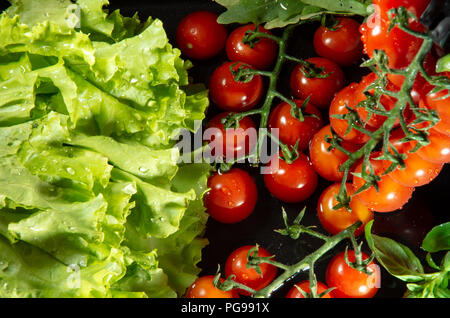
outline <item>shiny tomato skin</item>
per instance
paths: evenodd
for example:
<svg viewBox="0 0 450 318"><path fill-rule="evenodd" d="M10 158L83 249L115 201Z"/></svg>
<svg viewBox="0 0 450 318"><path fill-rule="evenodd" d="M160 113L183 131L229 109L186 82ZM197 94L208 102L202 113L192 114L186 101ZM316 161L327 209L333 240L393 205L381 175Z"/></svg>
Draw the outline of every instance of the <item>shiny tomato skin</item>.
<svg viewBox="0 0 450 318"><path fill-rule="evenodd" d="M330 106L330 102L338 91L344 86L345 80L345 75L339 65L327 59L320 57L315 57L305 60L319 67L323 67L324 71L321 74L331 74L325 78L309 78L304 75L302 70L305 68L301 65L297 65L291 74L290 83L291 90L294 96L305 101L310 95L310 102L320 108L326 109Z"/></svg>
<svg viewBox="0 0 450 318"><path fill-rule="evenodd" d="M436 111L439 117L439 122L432 128L435 130L450 137L450 97L446 97L450 92L447 90L442 90L444 91L434 93L424 94L423 95L420 101L420 107L422 107Z"/></svg>
<svg viewBox="0 0 450 318"><path fill-rule="evenodd" d="M326 283L330 288L335 287L335 288L331 293L334 298L370 298L374 297L378 290L380 282L380 268L372 260L367 267L372 273L370 276L353 268L348 265L345 260L345 256L344 252L340 252L332 258L332 260L328 263L326 271ZM348 260L351 262L355 262L355 254L353 250L348 250ZM361 251L363 260L367 259L368 255Z"/></svg>
<svg viewBox="0 0 450 318"><path fill-rule="evenodd" d="M361 37L359 31L360 25L355 19L345 18L337 18L338 24L334 28L336 29L329 29L322 25L315 31L313 43L316 53L320 56L331 60L341 66L349 66L358 62L361 58L363 54L363 45L361 41Z"/></svg>
<svg viewBox="0 0 450 318"><path fill-rule="evenodd" d="M357 196L366 206L376 212L392 212L401 209L410 199L415 188L404 186L397 182L390 175L384 175L386 163L382 160L375 160L381 153L373 153L372 157L369 161L373 168L375 174L382 178L378 182L379 192L373 186L359 193ZM365 184L365 180L357 176L353 176L353 185L355 192ZM355 173L361 173L362 169L362 163L359 163L355 169ZM366 167L367 174L370 168Z"/></svg>
<svg viewBox="0 0 450 318"><path fill-rule="evenodd" d="M317 206L317 214L320 222L327 232L334 235L344 230L356 222L360 220L363 224L355 231L355 235L358 236L364 231L364 225L368 222L373 219L373 212L360 201L358 197L352 197L349 204L351 209L351 212L344 207L336 210L332 208L338 204L336 197L339 193L341 183L334 183L324 190L319 198ZM351 184L346 183L347 195L351 196L355 192Z"/></svg>
<svg viewBox="0 0 450 318"><path fill-rule="evenodd" d="M409 187L417 187L425 185L429 183L435 179L439 174L443 168L443 164L439 163L433 163L425 160L421 158L418 154L414 153L409 153L404 161L406 166L403 170L400 167L393 171L388 174L394 179L394 180L402 185ZM386 163L386 168L391 164Z"/></svg>
<svg viewBox="0 0 450 318"><path fill-rule="evenodd" d="M274 156L267 165L268 173L264 174L264 182L266 187L273 196L284 202L291 203L301 202L304 201L312 195L317 187L318 183L318 177L308 157L304 153L299 153L299 157L290 164L285 161Z"/></svg>
<svg viewBox="0 0 450 318"><path fill-rule="evenodd" d="M204 137L204 141L209 143L212 149L211 152L212 157L216 158L235 159L240 158L250 153L256 143L256 125L250 117L244 117L239 122L239 127L236 129L232 127L226 129L221 121L229 115L228 111L223 113L219 113L209 120L205 127Z"/></svg>
<svg viewBox="0 0 450 318"><path fill-rule="evenodd" d="M388 14L389 10L401 7L405 7L409 12L413 13L416 17L420 18L420 17L426 9L429 4L432 0L373 0L373 4L383 20L387 21L390 18Z"/></svg>
<svg viewBox="0 0 450 318"><path fill-rule="evenodd" d="M214 286L214 282L215 276L213 275L208 275L197 278L195 281L188 289L185 294L185 298L240 298L236 290L226 291L222 291ZM225 280L221 278L220 281L222 282Z"/></svg>
<svg viewBox="0 0 450 318"><path fill-rule="evenodd" d="M310 282L307 280L294 285L288 292L286 295L286 298L305 298L301 292L300 292L296 286L298 286L301 290L307 294L310 294L311 292L310 286ZM318 295L324 292L329 289L325 284L321 282L317 282L317 292L316 290L317 295ZM330 292L329 292L325 294L320 298L333 298Z"/></svg>
<svg viewBox="0 0 450 318"><path fill-rule="evenodd" d="M219 222L229 224L237 223L247 218L254 210L257 200L257 188L253 178L245 171L237 168L233 168L227 172L215 173L208 178L208 186L209 190L204 197L204 202L207 212L214 219Z"/></svg>
<svg viewBox="0 0 450 318"><path fill-rule="evenodd" d="M250 250L256 246L246 245L235 249L227 258L225 264L225 276L229 278L230 274L235 276L234 280L239 283L240 283L257 291L265 287L273 281L277 274L277 267L267 263L262 263L259 265L262 276L253 268L247 268L248 261L247 257ZM265 249L258 245L258 257L271 257L272 255ZM238 289L238 292L243 295L249 295L248 291Z"/></svg>
<svg viewBox="0 0 450 318"><path fill-rule="evenodd" d="M224 49L228 33L226 27L217 22L218 15L212 12L206 11L197 11L189 14L181 20L177 28L176 35L176 41L183 54L190 58L200 60L209 59L219 54Z"/></svg>
<svg viewBox="0 0 450 318"><path fill-rule="evenodd" d="M243 42L243 39L247 31L255 31L256 27L254 24L249 24L237 28L229 34L226 44L226 50L227 56L230 61L239 61L250 65L257 69L264 70L272 66L277 56L278 48L278 44L274 41L265 37L260 37L258 41L255 43L253 48ZM270 31L265 29L263 26L258 26L258 32L260 32L272 35Z"/></svg>
<svg viewBox="0 0 450 318"><path fill-rule="evenodd" d="M310 114L317 116L317 118L309 116L305 116L302 122L291 115L291 105L285 102L282 102L275 107L271 112L268 123L268 129L278 129L279 134L278 138L284 143L289 146L294 146L298 139L298 149L302 151L308 148L310 141L315 133L323 126L323 121L321 113L312 103L308 103L302 111L303 115ZM293 100L300 108L304 101L300 100Z"/></svg>
<svg viewBox="0 0 450 318"><path fill-rule="evenodd" d="M375 12L369 19L369 21L376 21L374 26L367 22L362 24L360 29L362 41L364 45L364 52L371 58L373 58L375 50L381 50L385 52L388 59L388 63L391 68L400 69L408 66L412 61L418 52L424 40L415 37L412 35L407 33L396 26L389 32L389 23L380 18L379 13ZM427 30L423 25L416 21L410 21L409 27L414 31L419 32L423 32Z"/></svg>
<svg viewBox="0 0 450 318"><path fill-rule="evenodd" d="M238 63L232 68L236 70L241 66L248 68L252 68L239 62L225 62L213 71L209 81L209 88L211 101L219 108L226 111L241 112L249 110L255 107L259 103L263 96L264 90L264 84L260 75L254 75L251 81L247 83L236 81L232 73L230 68L233 64Z"/></svg>
<svg viewBox="0 0 450 318"><path fill-rule="evenodd" d="M416 153L423 159L433 163L441 164L450 163L450 137L435 130L432 127L429 131L430 135L428 137L430 141L428 145L421 147Z"/></svg>
<svg viewBox="0 0 450 318"><path fill-rule="evenodd" d="M309 154L311 162L318 175L329 181L338 181L342 180L344 174L345 173L339 170L341 165L348 160L348 155L337 149L328 150L331 145L324 139L328 136L332 136L330 125L326 125L319 130L312 138L309 148ZM353 152L359 149L360 145L353 144L343 141L342 146L347 150ZM348 176L351 180L351 175Z"/></svg>
<svg viewBox="0 0 450 318"><path fill-rule="evenodd" d="M330 106L329 112L330 124L335 133L343 139L351 143L359 144L363 144L367 142L370 138L369 136L358 130L353 128L347 134L348 124L347 120L343 119L336 118L333 116L340 115L346 115L349 111L347 107L354 110L356 109L358 100L357 100L359 85L358 83L352 83L339 91L333 99ZM371 129L368 126L364 128Z"/></svg>

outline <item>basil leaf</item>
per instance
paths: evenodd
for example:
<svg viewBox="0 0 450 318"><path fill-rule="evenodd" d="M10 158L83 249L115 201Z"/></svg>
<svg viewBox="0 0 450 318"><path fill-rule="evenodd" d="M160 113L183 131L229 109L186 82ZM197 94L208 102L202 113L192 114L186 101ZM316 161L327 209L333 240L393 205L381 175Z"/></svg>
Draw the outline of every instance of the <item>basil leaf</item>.
<svg viewBox="0 0 450 318"><path fill-rule="evenodd" d="M423 280L425 275L422 265L420 261L409 248L389 238L378 236L371 233L371 228L373 224L373 220L365 226L365 235L367 243L375 255L378 262L392 275L406 282L415 282Z"/></svg>
<svg viewBox="0 0 450 318"><path fill-rule="evenodd" d="M445 223L435 227L428 233L423 241L422 246L423 249L431 253L441 251L450 250L450 222Z"/></svg>
<svg viewBox="0 0 450 318"><path fill-rule="evenodd" d="M249 23L264 24L267 29L285 27L286 25L298 23L301 20L309 19L324 13L355 14L365 16L368 14L367 9L367 4L354 0L305 0L303 1L295 0L216 0L217 3L228 9L218 17L218 22L224 24L237 23L244 24Z"/></svg>

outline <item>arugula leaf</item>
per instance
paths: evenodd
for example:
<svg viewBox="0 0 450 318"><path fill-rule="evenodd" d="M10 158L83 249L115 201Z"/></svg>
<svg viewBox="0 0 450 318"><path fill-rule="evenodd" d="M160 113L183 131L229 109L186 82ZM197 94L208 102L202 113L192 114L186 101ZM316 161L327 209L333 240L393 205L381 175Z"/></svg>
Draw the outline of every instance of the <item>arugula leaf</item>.
<svg viewBox="0 0 450 318"><path fill-rule="evenodd" d="M238 23L244 24L249 23L264 24L267 29L276 28L280 28L290 24L298 23L301 20L309 19L327 13L350 14L355 14L365 16L368 14L367 9L367 4L354 0L292 0L217 0L215 1L228 9L218 17L218 22L223 24Z"/></svg>

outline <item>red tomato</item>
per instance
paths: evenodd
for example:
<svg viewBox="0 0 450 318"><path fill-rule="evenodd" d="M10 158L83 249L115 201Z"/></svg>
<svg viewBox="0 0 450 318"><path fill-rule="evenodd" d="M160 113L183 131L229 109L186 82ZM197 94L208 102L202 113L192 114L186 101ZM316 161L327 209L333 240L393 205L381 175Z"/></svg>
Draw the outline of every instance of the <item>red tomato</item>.
<svg viewBox="0 0 450 318"><path fill-rule="evenodd" d="M414 188L404 186L397 182L390 175L382 175L385 171L386 163L381 160L375 160L381 153L373 153L372 157L369 161L373 168L375 174L382 178L378 182L379 192L373 186L365 190L357 195L360 200L369 208L377 212L391 212L402 208L404 204L408 202L412 195ZM365 180L354 175L353 180L353 186L355 191L361 188L365 184ZM361 173L362 169L362 163L359 163L355 169L355 173ZM369 167L365 167L368 174L369 172Z"/></svg>
<svg viewBox="0 0 450 318"><path fill-rule="evenodd" d="M367 142L370 137L362 132L353 128L347 134L348 124L347 120L343 119L334 118L333 116L338 115L345 115L350 111L346 108L355 109L357 105L357 100L359 85L356 83L352 83L344 88L338 92L332 101L329 110L330 124L333 130L343 139L349 142L357 144L362 144ZM370 127L366 127L364 128L370 129Z"/></svg>
<svg viewBox="0 0 450 318"><path fill-rule="evenodd" d="M293 286L286 295L286 298L305 298L301 292L299 291L297 287L299 287L303 292L307 294L311 294L310 283L309 281L303 281ZM317 287L316 294L318 295L324 292L329 289L326 285L320 282L317 282ZM324 294L321 298L332 298L330 291L329 293Z"/></svg>
<svg viewBox="0 0 450 318"><path fill-rule="evenodd" d="M337 18L338 24L334 27L338 30L333 30L329 29L324 26L320 26L316 31L314 35L314 42L313 42L316 53L320 56L328 59L342 66L348 66L354 64L360 60L363 54L363 45L361 41L361 37L359 30L360 25L356 20L349 18Z"/></svg>
<svg viewBox="0 0 450 318"><path fill-rule="evenodd" d="M443 98L449 94L449 90L442 90L444 91L429 94L422 96L420 103L420 107L423 107L428 109L435 110L438 114L440 121L432 128L435 130L450 137L450 97Z"/></svg>
<svg viewBox="0 0 450 318"><path fill-rule="evenodd" d="M261 273L260 275L254 268L247 268L248 256L249 251L256 246L246 245L234 250L227 259L225 265L225 273L226 277L233 275L235 276L234 280L239 283L240 283L257 291L267 286L273 281L277 274L277 267L267 263L261 263L259 266ZM273 256L266 250L259 245L257 257L268 257ZM238 293L245 295L249 295L250 294L246 291L238 289Z"/></svg>
<svg viewBox="0 0 450 318"><path fill-rule="evenodd" d="M305 76L304 71L304 66L298 65L291 74L290 83L291 90L294 96L303 100L310 96L310 102L321 108L328 108L335 94L344 86L345 78L343 71L337 64L327 59L319 57L315 57L305 60L325 70L320 74L329 74L329 76L325 78L314 78Z"/></svg>
<svg viewBox="0 0 450 318"><path fill-rule="evenodd" d="M210 96L211 100L222 110L237 112L242 112L254 108L260 101L263 95L264 86L263 81L260 75L253 75L252 80L246 83L236 81L230 68L235 62L225 62L215 70L210 78L209 84ZM233 70L237 70L241 65L245 68L249 68L251 67L238 63L233 67Z"/></svg>
<svg viewBox="0 0 450 318"><path fill-rule="evenodd" d="M377 11L385 21L389 20L388 12L392 9L401 7L405 7L409 11L419 18L425 10L431 1L432 0L373 0L373 5L374 5L379 7L375 7Z"/></svg>
<svg viewBox="0 0 450 318"><path fill-rule="evenodd" d="M432 128L428 131L430 133L428 137L430 141L428 145L420 148L417 153L421 158L433 163L441 164L450 163L450 136L445 135L440 133Z"/></svg>
<svg viewBox="0 0 450 318"><path fill-rule="evenodd" d="M365 107L357 107L357 111L362 120L365 122L367 121L367 126L372 130L375 130L381 127L387 118L388 117L377 114L372 114L368 121L367 120L368 116L368 112ZM364 92L367 88L377 80L378 76L373 72L363 77L357 89L356 98L356 105L368 99ZM380 102L386 111L390 111L396 106L397 100L396 98L386 95L381 95ZM390 91L397 92L401 89L389 80L385 88ZM407 121L411 119L413 114L408 104L403 113L404 116ZM373 96L375 90L371 89L367 92ZM399 120L396 120L395 126L399 125ZM413 92L418 93L414 89ZM380 109L377 106L376 109Z"/></svg>
<svg viewBox="0 0 450 318"><path fill-rule="evenodd" d="M257 188L253 179L246 171L237 168L233 168L227 172L221 173L216 173L209 177L208 184L209 191L204 195L204 204L210 216L218 222L230 224L239 222L247 218L253 211L257 201Z"/></svg>
<svg viewBox="0 0 450 318"><path fill-rule="evenodd" d="M388 33L388 30L390 22L382 19L381 20L379 12L375 12L368 20L368 22L362 24L360 30L362 35L361 38L364 45L364 51L371 59L374 55L374 50L381 50L385 52L388 59L389 67L396 69L400 69L408 66L417 54L423 42L423 40L403 31L396 26ZM426 31L425 27L417 21L410 21L409 27L413 30L418 32L422 32Z"/></svg>
<svg viewBox="0 0 450 318"><path fill-rule="evenodd" d="M318 201L317 208L317 214L320 222L327 232L334 235L344 230L356 222L360 220L363 224L355 231L355 235L360 235L364 230L364 225L368 222L373 219L373 212L360 201L358 197L352 197L349 204L351 209L351 212L344 207L337 210L332 208L338 204L336 197L338 195L340 188L340 183L336 183L331 185L323 191ZM347 195L351 196L354 192L351 183L346 183Z"/></svg>
<svg viewBox="0 0 450 318"><path fill-rule="evenodd" d="M265 185L272 195L282 201L290 203L300 202L305 200L313 194L318 184L318 177L308 157L302 153L300 153L298 158L290 164L278 157L278 154L273 157L268 164L268 169L269 173L264 174L264 179Z"/></svg>
<svg viewBox="0 0 450 318"><path fill-rule="evenodd" d="M330 125L328 125L323 127L320 131L315 134L310 143L309 152L311 162L316 172L323 178L329 181L340 181L343 177L344 173L339 170L341 165L348 160L348 156L344 153L337 149L328 150L331 145L324 139L328 136L332 136ZM357 151L360 146L343 141L342 146L346 149L352 152ZM347 177L351 178L351 174Z"/></svg>
<svg viewBox="0 0 450 318"><path fill-rule="evenodd" d="M378 290L381 277L380 268L372 260L367 267L371 274L371 275L366 274L351 267L345 261L345 252L341 252L334 257L327 266L326 273L326 282L329 287L336 287L331 293L334 298L370 298L374 297ZM351 262L355 262L355 254L353 250L348 250L348 260ZM368 256L362 252L362 260L366 260Z"/></svg>
<svg viewBox="0 0 450 318"><path fill-rule="evenodd" d="M226 52L229 60L242 62L251 65L257 69L261 69L261 70L269 68L274 62L278 51L278 44L274 41L265 37L260 37L252 47L248 44L243 42L243 38L245 37L247 31L255 31L256 27L253 23L236 28L229 36L226 43ZM262 26L258 26L258 32L265 33L271 35L273 34Z"/></svg>
<svg viewBox="0 0 450 318"><path fill-rule="evenodd" d="M310 141L315 133L323 126L322 116L320 112L312 103L308 103L306 107L302 111L303 114L312 114L318 117L317 118L308 116L301 122L291 114L291 105L285 102L282 102L273 109L269 117L268 126L269 129L278 129L280 141L290 146L294 146L298 140L298 149L301 151L307 149ZM304 101L300 100L293 100L300 108Z"/></svg>
<svg viewBox="0 0 450 318"><path fill-rule="evenodd" d="M235 129L231 127L226 129L222 123L222 119L227 117L230 114L226 112L215 115L206 125L204 135L204 141L209 142L212 149L211 152L212 157L216 159L222 158L226 158L227 160L235 158L235 159L240 158L248 154L253 149L257 142L256 129L256 125L250 117L244 117L239 122L239 127Z"/></svg>
<svg viewBox="0 0 450 318"><path fill-rule="evenodd" d="M222 291L214 286L214 280L215 276L211 275L206 275L208 276L203 276L198 278L188 289L185 295L185 298L240 298L236 290L226 291ZM225 279L220 279L221 283Z"/></svg>
<svg viewBox="0 0 450 318"><path fill-rule="evenodd" d="M176 41L181 51L189 58L201 60L211 58L219 54L222 49L224 48L228 32L225 27L217 22L218 15L214 13L206 11L197 11L186 16L178 25L176 33Z"/></svg>

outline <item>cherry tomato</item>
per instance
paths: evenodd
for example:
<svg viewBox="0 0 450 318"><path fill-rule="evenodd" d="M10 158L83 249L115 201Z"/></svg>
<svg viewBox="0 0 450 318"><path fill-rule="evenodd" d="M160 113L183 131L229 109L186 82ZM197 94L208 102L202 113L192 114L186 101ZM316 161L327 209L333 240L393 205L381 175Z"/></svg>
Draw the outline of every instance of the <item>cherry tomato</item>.
<svg viewBox="0 0 450 318"><path fill-rule="evenodd" d="M361 41L361 36L359 32L360 25L356 20L349 18L337 18L338 24L331 29L321 25L316 31L314 35L314 42L313 42L316 53L320 56L328 59L342 66L348 66L354 64L360 60L363 54L363 45Z"/></svg>
<svg viewBox="0 0 450 318"><path fill-rule="evenodd" d="M303 122L292 116L291 109L291 105L285 102L282 102L273 109L269 117L268 126L269 129L278 129L279 137L280 140L287 145L294 146L298 142L298 149L302 151L308 148L309 143L313 136L323 125L322 115L318 109L311 103L307 103L306 107L302 111L303 115L313 114L317 117L305 116ZM304 101L300 100L293 100L300 108Z"/></svg>
<svg viewBox="0 0 450 318"><path fill-rule="evenodd" d="M335 210L334 208L338 203L336 197L339 193L341 183L335 183L326 188L322 193L318 201L317 208L317 214L320 222L325 229L332 235L336 234L344 230L356 222L360 220L363 224L355 231L355 235L360 235L364 230L364 225L368 222L373 219L373 212L362 203L358 197L352 197L349 204L351 211L347 210L345 207ZM351 184L346 183L347 195L351 196L355 192Z"/></svg>
<svg viewBox="0 0 450 318"><path fill-rule="evenodd" d="M225 118L229 115L228 111L224 113L220 113L213 117L206 125L204 135L204 141L209 142L211 148L211 156L216 159L223 158L228 160L240 158L248 154L253 149L257 142L256 129L256 125L250 117L245 117L240 120L238 128L225 128L221 120Z"/></svg>
<svg viewBox="0 0 450 318"><path fill-rule="evenodd" d="M446 97L449 93L448 89L442 91L423 95L420 102L420 106L428 109L435 110L438 114L440 121L432 128L435 130L450 137L450 97Z"/></svg>
<svg viewBox="0 0 450 318"><path fill-rule="evenodd" d="M214 13L206 11L198 11L187 15L178 25L176 33L176 41L181 51L188 57L194 59L202 60L211 58L219 54L224 48L228 33L225 27L217 22L218 15Z"/></svg>
<svg viewBox="0 0 450 318"><path fill-rule="evenodd" d="M348 156L336 148L329 150L330 144L325 139L327 136L332 137L330 125L327 125L320 129L314 136L311 141L309 149L309 154L311 162L316 172L323 178L329 181L340 181L343 177L344 173L339 170L341 165L348 160ZM353 144L343 141L341 145L347 150L353 152L358 150L359 145ZM347 177L351 178L351 174Z"/></svg>
<svg viewBox="0 0 450 318"><path fill-rule="evenodd" d="M369 275L353 268L348 265L345 260L345 252L340 252L331 260L327 266L326 273L326 282L329 287L336 287L331 293L334 298L370 298L374 297L378 290L381 277L380 268L372 260L366 268L372 273ZM355 252L352 250L348 250L348 260L351 262L355 262ZM362 251L362 260L365 260L369 257Z"/></svg>
<svg viewBox="0 0 450 318"><path fill-rule="evenodd" d="M401 7L405 7L409 12L413 13L416 17L420 18L423 13L431 1L432 0L373 0L373 5L378 7L375 7L377 11L381 16L381 18L387 21L390 19L388 14L389 10Z"/></svg>
<svg viewBox="0 0 450 318"><path fill-rule="evenodd" d="M391 68L400 69L408 66L412 61L418 52L423 42L423 40L405 32L396 26L389 32L389 24L391 23L380 18L380 12L375 12L368 20L368 22L362 24L360 29L362 41L364 45L364 51L371 59L374 55L374 50L380 50L384 51L388 59L388 63ZM410 21L409 26L413 31L420 32L426 31L425 27L417 21Z"/></svg>
<svg viewBox="0 0 450 318"><path fill-rule="evenodd" d="M247 267L249 251L256 246L246 245L234 250L228 257L225 264L225 273L226 277L233 275L235 276L234 280L239 283L240 283L257 291L265 287L273 281L277 274L277 267L267 263L263 263L259 264L261 275L253 268L249 268ZM257 257L268 257L272 256L269 252L258 245L258 250ZM248 291L238 289L239 294L249 295Z"/></svg>
<svg viewBox="0 0 450 318"><path fill-rule="evenodd" d="M344 115L350 112L349 111L348 108L355 110L357 103L357 96L359 87L357 83L352 83L338 92L332 101L329 110L330 124L333 130L343 139L349 142L357 144L362 144L367 142L370 138L369 136L358 130L354 128L347 132L348 128L348 124L347 120L343 119L336 118L333 116L340 115ZM365 128L370 129L367 125Z"/></svg>
<svg viewBox="0 0 450 318"><path fill-rule="evenodd" d="M209 84L210 96L211 100L221 109L226 111L241 112L254 108L259 102L263 95L264 86L263 81L260 75L253 75L253 78L248 82L239 82L235 80L230 68L236 62L225 62L214 71L210 78ZM237 70L241 65L245 68L252 68L248 66L238 62L232 69Z"/></svg>
<svg viewBox="0 0 450 318"><path fill-rule="evenodd" d="M264 174L264 179L265 185L272 195L282 201L290 203L300 202L305 200L313 194L318 184L318 177L308 157L302 153L300 153L297 159L290 164L278 157L278 154L272 157L267 167L269 173Z"/></svg>
<svg viewBox="0 0 450 318"><path fill-rule="evenodd" d="M207 275L198 278L188 289L185 295L185 298L240 298L236 290L227 291L223 291L219 289L214 286L214 280L215 276L211 275ZM221 278L220 281L222 282L225 280Z"/></svg>
<svg viewBox="0 0 450 318"><path fill-rule="evenodd" d="M369 161L373 168L375 174L381 178L378 182L378 192L373 186L361 192L356 196L369 208L377 212L391 212L402 208L404 204L408 202L412 195L414 188L404 186L397 182L390 175L384 175L386 163L382 160L375 160L381 154L375 151L372 155ZM365 180L357 176L353 176L353 186L355 191L361 188L366 182ZM361 173L362 169L362 163L359 163L355 169L355 173ZM366 172L369 173L369 166L366 167Z"/></svg>
<svg viewBox="0 0 450 318"><path fill-rule="evenodd" d="M295 97L304 100L310 95L310 102L320 108L328 108L335 94L344 86L345 78L343 71L337 64L327 59L320 57L315 57L305 60L313 64L317 67L322 67L323 69L322 75L329 74L328 77L322 78L312 77L308 77L304 75L305 70L304 66L298 65L293 71L291 75L290 82L291 91Z"/></svg>
<svg viewBox="0 0 450 318"><path fill-rule="evenodd" d="M450 163L450 137L435 130L432 128L428 131L430 133L428 137L431 142L427 145L422 147L416 152L421 158L433 163L438 163L436 164L443 163Z"/></svg>
<svg viewBox="0 0 450 318"><path fill-rule="evenodd" d="M226 44L226 51L228 59L232 61L239 61L251 65L257 69L261 69L261 70L269 68L274 62L278 51L278 44L274 41L265 37L259 37L256 42L251 44L247 43L244 43L243 39L248 31L255 31L256 27L253 23L236 28L228 37ZM256 31L271 35L273 34L260 25Z"/></svg>
<svg viewBox="0 0 450 318"><path fill-rule="evenodd" d="M204 197L204 204L210 216L218 222L230 224L239 222L247 218L253 211L257 201L257 188L253 179L246 171L237 168L233 168L227 172L221 173L215 173L208 178L208 186L209 190Z"/></svg>
<svg viewBox="0 0 450 318"><path fill-rule="evenodd" d="M286 298L305 298L301 292L299 291L297 287L299 287L302 291L308 295L311 294L310 283L309 281L303 281L293 286L286 295ZM318 282L316 283L317 287L316 294L318 295L324 292L329 289L324 283ZM320 298L332 298L331 293L329 292L325 294Z"/></svg>

